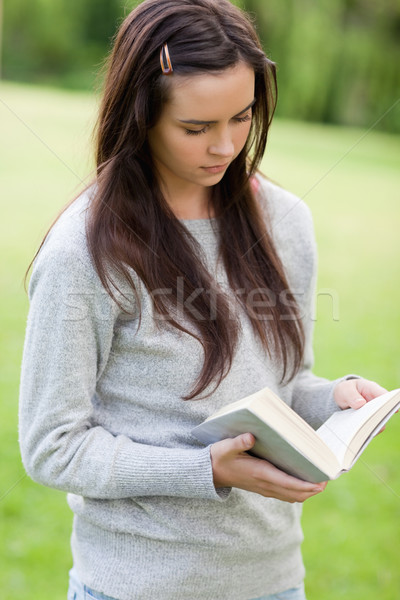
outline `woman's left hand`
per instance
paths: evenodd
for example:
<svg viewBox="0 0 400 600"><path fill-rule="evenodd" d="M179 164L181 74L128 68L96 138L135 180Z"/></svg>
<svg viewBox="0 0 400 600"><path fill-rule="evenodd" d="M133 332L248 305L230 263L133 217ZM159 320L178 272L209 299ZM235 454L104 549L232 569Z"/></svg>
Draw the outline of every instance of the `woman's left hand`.
<svg viewBox="0 0 400 600"><path fill-rule="evenodd" d="M388 391L376 383L362 378L355 379L343 380L337 384L334 390L334 399L337 405L342 409L350 408L357 409L361 407L374 398L387 392Z"/></svg>

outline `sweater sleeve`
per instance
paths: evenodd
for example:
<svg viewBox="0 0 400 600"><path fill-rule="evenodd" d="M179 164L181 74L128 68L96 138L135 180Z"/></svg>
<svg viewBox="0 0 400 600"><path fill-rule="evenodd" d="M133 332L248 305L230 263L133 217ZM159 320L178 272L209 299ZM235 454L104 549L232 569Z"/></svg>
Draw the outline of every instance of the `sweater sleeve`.
<svg viewBox="0 0 400 600"><path fill-rule="evenodd" d="M336 411L340 410L334 399L334 391L336 384L343 380L356 378L358 375L346 375L333 381L316 375L312 372L313 362L312 336L313 330L313 323L311 317L304 319L305 341L305 354L302 368L296 377L293 390L292 401L292 408L306 421L315 429L319 427Z"/></svg>
<svg viewBox="0 0 400 600"><path fill-rule="evenodd" d="M30 304L23 358L20 391L20 407L19 432L22 460L28 474L40 484L87 497L101 499L114 499L137 496L161 496L192 497L220 500L225 496L216 492L213 483L209 448L199 449L164 448L137 443L125 435L114 435L102 427L92 423L91 417L97 381L105 368L111 351L114 327L121 310L103 288L86 252L72 243L59 245L46 242L35 263L30 284Z"/></svg>

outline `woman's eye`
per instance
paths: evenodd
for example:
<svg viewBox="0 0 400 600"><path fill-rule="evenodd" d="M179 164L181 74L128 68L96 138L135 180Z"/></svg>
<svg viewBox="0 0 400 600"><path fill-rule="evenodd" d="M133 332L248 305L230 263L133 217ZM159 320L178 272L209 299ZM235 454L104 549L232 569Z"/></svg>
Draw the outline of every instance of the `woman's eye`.
<svg viewBox="0 0 400 600"><path fill-rule="evenodd" d="M186 134L189 135L199 135L203 133L206 133L206 127L202 128L204 129L199 130L195 130L185 129Z"/></svg>
<svg viewBox="0 0 400 600"><path fill-rule="evenodd" d="M205 127L199 130L197 130L185 129L185 133L188 135L195 135L193 136L200 135L206 133L209 127L209 126L206 125ZM237 123L243 123L248 122L252 120L252 114L250 113L240 117L235 117L234 120Z"/></svg>
<svg viewBox="0 0 400 600"><path fill-rule="evenodd" d="M236 117L235 119L237 122L242 123L250 121L252 119L252 115L250 114L248 114L242 117Z"/></svg>

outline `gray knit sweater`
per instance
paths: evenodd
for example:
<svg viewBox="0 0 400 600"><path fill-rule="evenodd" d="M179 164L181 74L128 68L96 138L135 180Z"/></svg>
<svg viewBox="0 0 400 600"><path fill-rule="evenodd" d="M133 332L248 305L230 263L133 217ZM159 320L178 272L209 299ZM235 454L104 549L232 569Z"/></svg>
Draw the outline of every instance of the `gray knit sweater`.
<svg viewBox="0 0 400 600"><path fill-rule="evenodd" d="M198 375L204 357L199 343L192 337L156 320L150 297L136 277L142 309L140 327L137 313L128 318L103 289L89 257L85 234L85 215L91 192L86 192L66 210L53 228L35 262L30 285L30 307L24 353L20 397L20 442L23 461L28 474L39 483L68 492L68 502L74 514L72 545L74 563L80 579L90 587L120 600L243 600L284 590L302 582L304 571L300 551L302 536L300 521L301 507L237 489L214 489L209 447L203 447L190 433L194 427L222 406L268 385L315 427L335 410L332 394L334 384L311 374L311 312L316 266L312 223L308 209L300 200L265 180L257 193L293 290L301 306L308 335L304 369L290 385L280 386L280 373L255 338L246 316L241 316L242 333L231 371L211 397L204 400L182 401ZM216 220L196 220L183 222L202 247L208 268L222 285L227 285L224 270L217 261L218 231Z"/></svg>

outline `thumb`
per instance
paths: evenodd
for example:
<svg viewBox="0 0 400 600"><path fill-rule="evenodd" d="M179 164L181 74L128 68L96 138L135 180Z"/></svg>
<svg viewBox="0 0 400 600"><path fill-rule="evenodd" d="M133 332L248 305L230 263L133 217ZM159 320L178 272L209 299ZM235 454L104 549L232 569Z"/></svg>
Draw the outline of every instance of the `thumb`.
<svg viewBox="0 0 400 600"><path fill-rule="evenodd" d="M233 440L234 442L235 449L238 451L245 451L249 450L253 447L255 443L255 439L253 435L249 433L245 433L238 436Z"/></svg>
<svg viewBox="0 0 400 600"><path fill-rule="evenodd" d="M253 447L255 443L255 439L253 435L249 433L245 433L238 436L234 438L226 438L218 442L214 443L211 447L213 450L214 457L218 453L224 455L231 455L231 456L248 451Z"/></svg>

